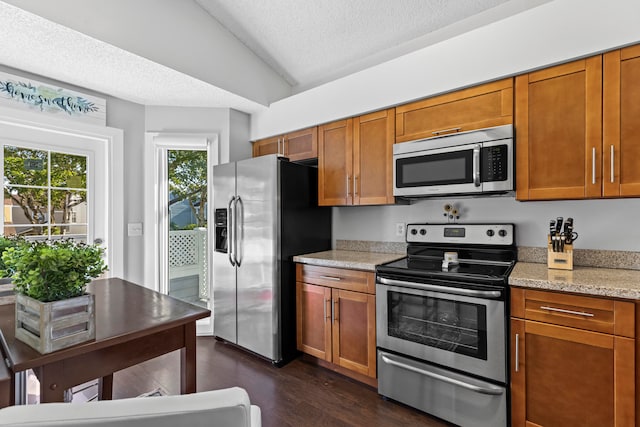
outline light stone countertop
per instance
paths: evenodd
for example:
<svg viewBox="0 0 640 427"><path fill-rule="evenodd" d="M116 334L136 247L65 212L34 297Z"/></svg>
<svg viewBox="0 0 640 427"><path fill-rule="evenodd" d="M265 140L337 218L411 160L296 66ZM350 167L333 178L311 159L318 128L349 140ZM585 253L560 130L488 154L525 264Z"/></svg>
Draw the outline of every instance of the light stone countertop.
<svg viewBox="0 0 640 427"><path fill-rule="evenodd" d="M583 267L574 267L574 270L562 270L548 269L546 264L517 262L509 277L509 284L513 286L568 292L591 295L640 300L640 271L636 270Z"/></svg>
<svg viewBox="0 0 640 427"><path fill-rule="evenodd" d="M345 250L330 250L321 252L299 255L293 257L294 262L320 266L370 271L375 271L375 266L381 264L403 258L405 254L355 251Z"/></svg>

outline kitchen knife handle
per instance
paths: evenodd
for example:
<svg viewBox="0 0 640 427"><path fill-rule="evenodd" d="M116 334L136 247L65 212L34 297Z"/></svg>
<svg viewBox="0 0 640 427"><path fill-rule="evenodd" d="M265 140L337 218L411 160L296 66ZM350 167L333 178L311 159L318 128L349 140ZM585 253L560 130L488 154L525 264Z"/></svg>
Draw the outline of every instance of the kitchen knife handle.
<svg viewBox="0 0 640 427"><path fill-rule="evenodd" d="M596 184L596 149L594 146L592 149L592 184Z"/></svg>
<svg viewBox="0 0 640 427"><path fill-rule="evenodd" d="M610 148L610 182L613 183L614 183L615 179L614 170L614 145L611 145Z"/></svg>
<svg viewBox="0 0 640 427"><path fill-rule="evenodd" d="M473 148L473 175L474 183L475 187L479 187L481 185L480 180L480 146L478 145Z"/></svg>

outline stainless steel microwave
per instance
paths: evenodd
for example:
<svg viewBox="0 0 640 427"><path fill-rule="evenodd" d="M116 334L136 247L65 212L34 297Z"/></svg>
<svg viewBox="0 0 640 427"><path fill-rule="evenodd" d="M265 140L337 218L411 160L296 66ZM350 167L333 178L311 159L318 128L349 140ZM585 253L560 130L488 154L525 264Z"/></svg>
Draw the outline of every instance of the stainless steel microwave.
<svg viewBox="0 0 640 427"><path fill-rule="evenodd" d="M514 168L513 125L506 125L395 144L393 150L394 196L412 198L446 195L457 195L491 193L502 193L514 190Z"/></svg>

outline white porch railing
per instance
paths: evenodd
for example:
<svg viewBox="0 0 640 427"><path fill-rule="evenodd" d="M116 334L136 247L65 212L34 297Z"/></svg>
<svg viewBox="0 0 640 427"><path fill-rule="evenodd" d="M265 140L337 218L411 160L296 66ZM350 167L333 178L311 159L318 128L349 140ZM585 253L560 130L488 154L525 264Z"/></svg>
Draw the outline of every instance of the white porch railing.
<svg viewBox="0 0 640 427"><path fill-rule="evenodd" d="M198 299L205 300L209 298L209 294L207 282L207 228L199 228L201 229L172 231L169 232L169 279L175 279L184 277L198 275Z"/></svg>

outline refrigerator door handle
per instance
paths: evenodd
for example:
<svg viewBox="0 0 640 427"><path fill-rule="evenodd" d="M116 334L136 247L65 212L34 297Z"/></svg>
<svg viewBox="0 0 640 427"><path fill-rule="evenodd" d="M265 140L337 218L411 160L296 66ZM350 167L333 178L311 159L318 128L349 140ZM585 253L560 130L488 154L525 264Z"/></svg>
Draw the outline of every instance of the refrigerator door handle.
<svg viewBox="0 0 640 427"><path fill-rule="evenodd" d="M235 234L234 230L233 211L232 207L235 201L235 195L228 201L227 218L227 251L230 264L235 267L236 266L234 258Z"/></svg>
<svg viewBox="0 0 640 427"><path fill-rule="evenodd" d="M240 268L243 256L242 252L244 240L244 207L243 202L240 196L237 195L235 205L236 203L236 214L239 218L239 220L237 216L235 222L236 232L234 236L234 246L235 244L234 253L235 263Z"/></svg>

